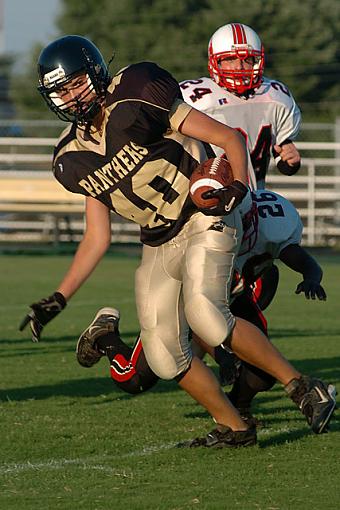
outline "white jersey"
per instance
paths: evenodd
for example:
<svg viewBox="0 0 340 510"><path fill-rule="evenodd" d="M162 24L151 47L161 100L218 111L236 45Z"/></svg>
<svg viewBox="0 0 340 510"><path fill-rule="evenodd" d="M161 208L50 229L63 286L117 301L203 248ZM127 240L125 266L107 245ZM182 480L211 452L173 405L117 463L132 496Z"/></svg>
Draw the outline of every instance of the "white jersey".
<svg viewBox="0 0 340 510"><path fill-rule="evenodd" d="M253 199L257 205L258 213L258 229L256 241L253 247L248 249L247 243L242 243L235 265L235 270L240 274L242 274L245 264L250 264L257 261L259 268L254 270L255 275L259 276L261 269L261 263L267 265L267 261L271 264L273 260L279 258L281 251L287 246L291 244L300 244L301 242L303 227L302 222L298 212L291 202L275 192L267 190L258 190L252 193ZM262 261L260 256L264 256Z"/></svg>
<svg viewBox="0 0 340 510"><path fill-rule="evenodd" d="M221 122L237 129L243 134L247 142L253 169L249 167L249 181L252 189L263 188L266 174L270 159L270 148L276 144L280 144L288 139L294 140L298 134L301 120L301 113L288 88L283 83L263 77L263 82L248 99L236 95L219 86L211 78L203 77L196 80L187 80L180 83L181 90L185 102ZM213 145L216 154L220 156L222 149Z"/></svg>

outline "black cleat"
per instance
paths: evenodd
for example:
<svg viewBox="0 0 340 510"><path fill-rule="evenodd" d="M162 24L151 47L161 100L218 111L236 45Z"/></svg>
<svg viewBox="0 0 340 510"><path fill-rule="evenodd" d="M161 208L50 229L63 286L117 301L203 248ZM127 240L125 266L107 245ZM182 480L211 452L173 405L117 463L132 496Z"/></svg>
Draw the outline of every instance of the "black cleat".
<svg viewBox="0 0 340 510"><path fill-rule="evenodd" d="M307 376L303 376L299 379L293 379L285 388L288 395L296 404L305 416L314 433L318 434L327 431L327 426L334 412L336 405L335 397L336 393L335 387L331 384L326 386L321 380Z"/></svg>
<svg viewBox="0 0 340 510"><path fill-rule="evenodd" d="M204 447L220 449L223 448L235 448L255 445L257 441L256 430L254 427L248 429L244 431L234 431L228 427L219 425L204 437L200 438L196 438L192 440L178 444L177 447L187 447L191 448L198 447Z"/></svg>
<svg viewBox="0 0 340 510"><path fill-rule="evenodd" d="M99 361L106 354L105 351L100 351L97 346L96 343L100 337L109 333L118 333L118 327L120 316L119 311L113 308L102 308L96 315L94 319L85 331L80 336L77 344L76 351L77 359L80 364L85 367L91 367Z"/></svg>

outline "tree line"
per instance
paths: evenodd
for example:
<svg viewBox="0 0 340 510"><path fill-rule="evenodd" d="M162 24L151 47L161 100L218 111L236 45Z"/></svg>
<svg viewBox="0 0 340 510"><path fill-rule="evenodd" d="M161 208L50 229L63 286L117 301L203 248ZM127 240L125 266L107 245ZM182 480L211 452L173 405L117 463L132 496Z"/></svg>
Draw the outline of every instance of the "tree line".
<svg viewBox="0 0 340 510"><path fill-rule="evenodd" d="M111 70L113 74L126 65L143 60L153 61L166 68L179 80L196 78L207 75L207 48L210 37L217 28L229 22L240 22L251 26L259 35L265 47L266 64L265 75L284 82L292 91L307 120L317 119L326 120L340 114L340 2L336 0L279 0L217 0L122 0L118 2L107 0L61 0L60 11L56 24L60 35L77 34L88 37L99 47L107 61L114 55ZM12 77L12 97L20 114L27 117L42 116L49 118L50 114L36 91L36 61L41 48L37 47L32 50L32 60L23 75Z"/></svg>

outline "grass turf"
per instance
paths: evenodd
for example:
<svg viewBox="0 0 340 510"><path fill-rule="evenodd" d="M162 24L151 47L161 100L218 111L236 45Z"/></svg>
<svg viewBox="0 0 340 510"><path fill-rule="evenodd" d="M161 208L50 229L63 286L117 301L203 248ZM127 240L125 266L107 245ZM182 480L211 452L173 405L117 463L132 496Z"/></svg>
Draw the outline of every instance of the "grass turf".
<svg viewBox="0 0 340 510"><path fill-rule="evenodd" d="M45 329L43 340L38 344L30 343L28 331L19 334L18 325L27 310L27 304L51 293L70 263L70 256L1 256L0 323L1 327L0 396L0 430L1 436L0 477L0 507L4 509L79 509L85 510L138 509L246 509L286 510L297 509L338 509L340 500L339 487L340 471L339 464L340 426L334 418L330 433L317 436L311 433L304 419L278 385L257 397L254 408L256 415L265 421L266 426L258 432L259 442L257 447L235 450L175 449L175 443L205 433L214 427L208 415L172 382L161 382L145 395L133 397L121 392L110 380L106 359L91 369L84 369L75 362L74 347L79 334L101 306L117 306L122 312L121 329L124 339L132 342L138 331L133 290L133 273L139 261L136 257L109 254L62 314ZM328 294L328 302L308 302L301 296L294 295L295 286L300 281L298 276L280 265L281 280L277 297L266 313L272 340L300 370L340 384L338 284L340 275L340 257L319 258L324 270L324 284Z"/></svg>

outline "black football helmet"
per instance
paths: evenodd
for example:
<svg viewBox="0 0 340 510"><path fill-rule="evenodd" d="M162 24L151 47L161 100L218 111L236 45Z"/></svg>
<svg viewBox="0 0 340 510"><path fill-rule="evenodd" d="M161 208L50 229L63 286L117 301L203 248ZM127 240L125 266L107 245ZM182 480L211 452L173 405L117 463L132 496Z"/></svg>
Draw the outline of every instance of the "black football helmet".
<svg viewBox="0 0 340 510"><path fill-rule="evenodd" d="M48 106L62 121L75 122L80 125L84 125L92 120L99 111L110 81L110 77L107 66L99 50L90 40L78 35L68 35L60 38L49 44L41 53L38 60L38 67L39 83L38 90L42 95ZM58 89L64 88L67 83L79 75L86 75L87 86L83 88L79 95L65 102L58 93Z"/></svg>

